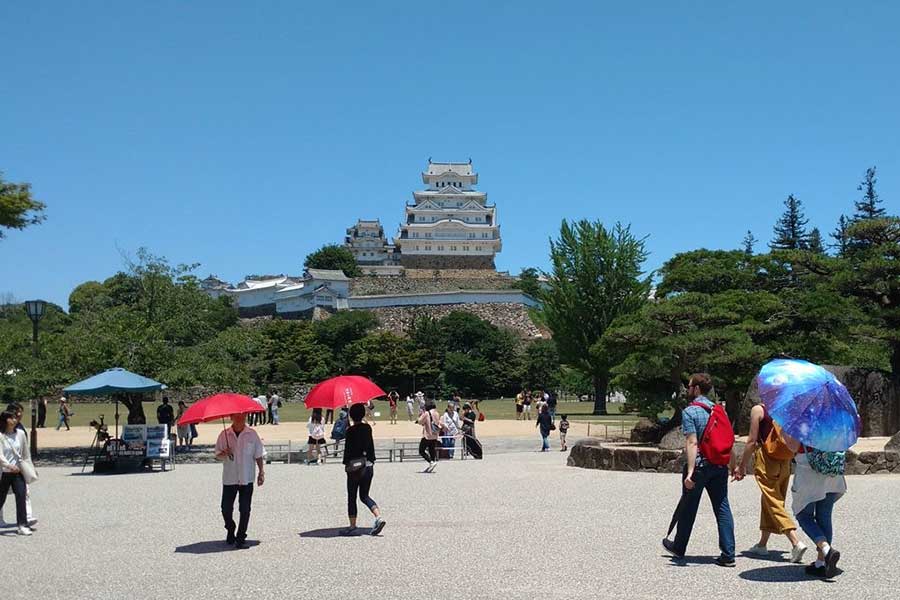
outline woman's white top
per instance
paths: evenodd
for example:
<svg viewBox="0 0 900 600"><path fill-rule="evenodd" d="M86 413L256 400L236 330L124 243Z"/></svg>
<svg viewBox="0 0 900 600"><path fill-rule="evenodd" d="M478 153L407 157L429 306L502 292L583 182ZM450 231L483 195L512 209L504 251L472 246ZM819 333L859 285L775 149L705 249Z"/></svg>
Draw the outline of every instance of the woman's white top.
<svg viewBox="0 0 900 600"><path fill-rule="evenodd" d="M315 423L310 419L308 422L308 429L310 437L314 439L325 439L325 425L321 422Z"/></svg>
<svg viewBox="0 0 900 600"><path fill-rule="evenodd" d="M792 509L795 515L799 514L808 504L825 499L827 493L836 493L842 496L847 490L846 480L844 476L832 476L820 474L812 469L808 462L806 453L795 455L795 472L792 487Z"/></svg>
<svg viewBox="0 0 900 600"><path fill-rule="evenodd" d="M12 467L17 467L19 462L19 456L22 460L31 461L30 451L25 432L17 428L12 434L0 434L0 468L2 468L2 472L11 472Z"/></svg>

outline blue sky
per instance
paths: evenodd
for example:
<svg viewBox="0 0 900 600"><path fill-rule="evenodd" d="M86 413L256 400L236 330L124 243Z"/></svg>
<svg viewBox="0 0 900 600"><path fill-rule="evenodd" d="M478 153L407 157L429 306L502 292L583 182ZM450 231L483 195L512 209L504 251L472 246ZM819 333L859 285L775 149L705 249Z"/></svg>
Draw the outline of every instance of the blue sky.
<svg viewBox="0 0 900 600"><path fill-rule="evenodd" d="M488 198L497 204L504 244L497 268L517 273L524 266L547 267L548 242L563 218L626 222L648 239L651 269L683 249L737 247L747 228L765 242L789 192L803 200L811 222L827 233L859 194L855 189L867 166L878 165L880 192L890 212L900 211L900 35L900 5L890 2L640 3L458 2L241 2L19 2L0 5L4 93L0 94L0 167L8 180L32 182L35 196L48 204L46 223L0 240L0 294L45 298L65 305L70 290L81 281L105 278L123 267L122 253L144 246L174 262L201 262L200 272L235 281L248 273L298 273L305 255L324 243L339 241L357 217L378 218L394 233L427 160L473 160Z"/></svg>

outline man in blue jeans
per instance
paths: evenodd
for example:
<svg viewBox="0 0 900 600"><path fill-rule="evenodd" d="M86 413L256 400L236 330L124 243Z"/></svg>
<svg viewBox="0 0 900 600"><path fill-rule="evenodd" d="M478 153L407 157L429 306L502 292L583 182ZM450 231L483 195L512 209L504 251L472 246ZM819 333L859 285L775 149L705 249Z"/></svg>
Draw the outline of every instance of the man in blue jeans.
<svg viewBox="0 0 900 600"><path fill-rule="evenodd" d="M682 429L686 439L686 465L683 472L683 488L675 540L663 539L663 546L668 553L679 559L684 558L704 488L712 503L718 527L720 555L715 561L718 566L735 567L735 550L734 523L727 495L729 471L727 465L715 465L710 463L699 453L698 440L702 435L709 419L709 411L696 406L689 406L682 411ZM711 377L705 373L698 373L691 376L687 389L687 396L690 402L699 402L711 408L715 405L706 396L712 389Z"/></svg>

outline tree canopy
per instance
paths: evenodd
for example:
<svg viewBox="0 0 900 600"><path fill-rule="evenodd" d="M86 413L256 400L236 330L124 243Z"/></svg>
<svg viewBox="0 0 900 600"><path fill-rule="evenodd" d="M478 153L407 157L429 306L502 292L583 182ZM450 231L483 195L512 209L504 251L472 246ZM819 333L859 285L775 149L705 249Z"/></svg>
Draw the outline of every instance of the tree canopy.
<svg viewBox="0 0 900 600"><path fill-rule="evenodd" d="M308 268L332 270L342 270L347 277L360 277L362 273L352 253L346 247L335 244L328 244L309 254L304 261L304 267Z"/></svg>
<svg viewBox="0 0 900 600"><path fill-rule="evenodd" d="M44 221L46 217L44 212L46 205L32 197L30 184L9 182L4 180L2 171L0 171L0 240L6 236L4 229L23 229L29 226L38 224Z"/></svg>

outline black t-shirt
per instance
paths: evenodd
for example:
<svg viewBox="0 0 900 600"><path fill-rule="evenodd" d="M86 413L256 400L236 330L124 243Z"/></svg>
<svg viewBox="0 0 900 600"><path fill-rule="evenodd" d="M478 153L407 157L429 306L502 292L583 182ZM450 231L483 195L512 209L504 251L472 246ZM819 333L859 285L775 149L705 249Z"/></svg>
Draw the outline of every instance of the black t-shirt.
<svg viewBox="0 0 900 600"><path fill-rule="evenodd" d="M169 425L173 423L174 419L174 411L172 406L168 404L164 404L158 407L157 412L158 423L163 424Z"/></svg>
<svg viewBox="0 0 900 600"><path fill-rule="evenodd" d="M371 426L366 423L359 423L351 426L346 430L345 445L345 451L342 463L345 465L351 460L357 458L365 457L368 462L375 463L375 456L374 443Z"/></svg>

